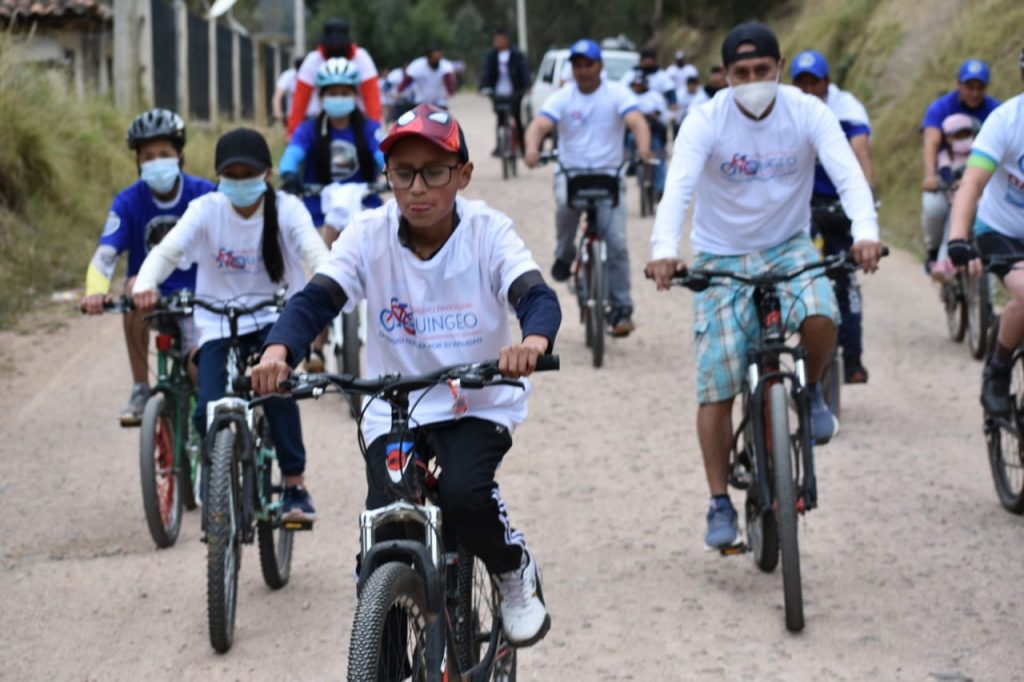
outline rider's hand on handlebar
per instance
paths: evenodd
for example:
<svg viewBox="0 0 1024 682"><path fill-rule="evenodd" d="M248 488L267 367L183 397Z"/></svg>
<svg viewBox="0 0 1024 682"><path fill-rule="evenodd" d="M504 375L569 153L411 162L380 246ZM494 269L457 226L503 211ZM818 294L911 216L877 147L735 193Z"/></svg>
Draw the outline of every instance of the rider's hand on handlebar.
<svg viewBox="0 0 1024 682"><path fill-rule="evenodd" d="M525 338L521 344L502 348L499 363L499 371L504 377L515 378L529 376L535 370L538 357L547 351L549 344L548 338L538 335L530 335Z"/></svg>
<svg viewBox="0 0 1024 682"><path fill-rule="evenodd" d="M853 244L851 251L855 262L860 265L866 273L870 273L875 272L878 268L878 263L883 255L883 246L881 242L869 240L860 240Z"/></svg>
<svg viewBox="0 0 1024 682"><path fill-rule="evenodd" d="M685 261L677 258L663 258L648 262L644 271L647 277L654 280L659 291L669 289L671 284L671 278L676 274L685 270L686 266Z"/></svg>
<svg viewBox="0 0 1024 682"><path fill-rule="evenodd" d="M949 257L953 264L959 268L967 267L970 275L977 278L983 271L983 266L980 259L980 255L974 246L969 240L963 239L950 239L947 245L947 252Z"/></svg>
<svg viewBox="0 0 1024 682"><path fill-rule="evenodd" d="M136 310L145 312L155 308L159 299L159 292L153 288L151 290L135 292L131 295Z"/></svg>
<svg viewBox="0 0 1024 682"><path fill-rule="evenodd" d="M938 176L934 174L930 174L924 178L922 185L922 189L927 192L934 192L939 189L940 183Z"/></svg>
<svg viewBox="0 0 1024 682"><path fill-rule="evenodd" d="M539 165L541 156L539 150L529 149L525 151L523 162L530 168L534 168Z"/></svg>
<svg viewBox="0 0 1024 682"><path fill-rule="evenodd" d="M104 294L93 294L82 298L80 305L81 310L86 314L95 315L104 313L104 303L108 300L108 296Z"/></svg>
<svg viewBox="0 0 1024 682"><path fill-rule="evenodd" d="M274 344L267 347L262 356L259 363L252 369L251 378L253 391L259 395L266 395L274 393L283 393L280 384L291 377L292 368L287 365L287 348L280 344Z"/></svg>

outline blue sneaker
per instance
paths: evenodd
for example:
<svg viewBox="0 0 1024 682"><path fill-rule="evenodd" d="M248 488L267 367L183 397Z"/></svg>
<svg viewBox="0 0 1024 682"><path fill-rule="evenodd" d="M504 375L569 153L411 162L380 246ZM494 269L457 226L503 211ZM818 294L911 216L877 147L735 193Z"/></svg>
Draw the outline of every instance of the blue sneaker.
<svg viewBox="0 0 1024 682"><path fill-rule="evenodd" d="M811 433L816 445L824 445L839 433L839 422L827 405L819 384L806 386L811 399Z"/></svg>
<svg viewBox="0 0 1024 682"><path fill-rule="evenodd" d="M728 498L722 499L712 499L707 516L707 531L705 537L705 544L712 549L721 549L737 545L742 542L737 525L737 512Z"/></svg>
<svg viewBox="0 0 1024 682"><path fill-rule="evenodd" d="M296 522L314 522L317 516L311 497L306 489L302 486L292 486L285 489L283 497L282 514L282 520Z"/></svg>

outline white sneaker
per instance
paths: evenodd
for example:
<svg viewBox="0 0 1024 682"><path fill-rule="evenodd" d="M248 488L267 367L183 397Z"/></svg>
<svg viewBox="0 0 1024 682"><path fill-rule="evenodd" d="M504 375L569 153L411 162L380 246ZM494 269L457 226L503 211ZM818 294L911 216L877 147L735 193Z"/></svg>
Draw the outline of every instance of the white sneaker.
<svg viewBox="0 0 1024 682"><path fill-rule="evenodd" d="M511 645L517 647L527 647L543 639L550 627L550 617L547 612L543 599L539 572L531 554L524 549L520 567L510 572L494 575L493 579L499 591L500 609L504 634Z"/></svg>

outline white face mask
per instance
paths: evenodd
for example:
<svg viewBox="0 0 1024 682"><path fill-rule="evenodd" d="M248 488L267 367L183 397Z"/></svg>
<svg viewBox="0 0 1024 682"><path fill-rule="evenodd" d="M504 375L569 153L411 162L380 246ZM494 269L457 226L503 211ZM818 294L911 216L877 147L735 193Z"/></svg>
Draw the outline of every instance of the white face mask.
<svg viewBox="0 0 1024 682"><path fill-rule="evenodd" d="M730 82L735 100L745 110L756 118L760 118L776 98L780 73L774 81L760 81L739 85L734 85Z"/></svg>
<svg viewBox="0 0 1024 682"><path fill-rule="evenodd" d="M951 141L951 148L954 153L958 154L967 155L971 153L974 137L965 139L955 140Z"/></svg>

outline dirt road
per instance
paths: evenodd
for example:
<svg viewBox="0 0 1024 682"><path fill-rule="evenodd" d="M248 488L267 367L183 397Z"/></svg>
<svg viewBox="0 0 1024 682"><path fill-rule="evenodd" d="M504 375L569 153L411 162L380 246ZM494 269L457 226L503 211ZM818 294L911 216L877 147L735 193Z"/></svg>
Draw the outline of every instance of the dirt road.
<svg viewBox="0 0 1024 682"><path fill-rule="evenodd" d="M518 432L500 479L515 524L523 530L542 567L553 627L545 641L520 655L521 680L1024 680L1021 622L1024 603L1024 522L998 506L986 462L977 395L980 365L946 338L936 294L910 255L897 253L867 282L866 357L872 383L845 390L842 436L818 452L821 508L802 520L801 541L807 628L795 637L783 629L781 577L759 573L748 556L725 559L702 549L707 493L696 442L690 293L658 294L640 275L652 221L642 220L631 188L630 238L638 331L628 339L611 341L603 370L590 369L573 301L560 285L565 321L558 342L563 371L537 377L529 421ZM342 680L356 592L351 574L364 484L353 424L336 399L302 405L311 486L322 518L315 532L298 538L290 585L274 593L264 587L253 548L246 547L241 571L236 644L226 656L212 653L206 632L205 559L197 513L187 515L176 547L154 551L140 506L136 430L120 430L114 417L130 384L118 320L51 311L33 335L0 334L0 445L5 471L0 480L0 576L0 678L14 680ZM503 183L491 149L491 114L486 100L460 96L453 109L464 120L477 167L469 193L511 214L545 272L550 267L554 239L550 168Z"/></svg>

